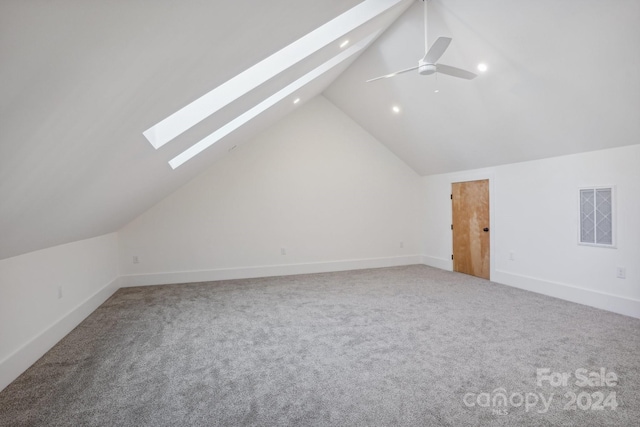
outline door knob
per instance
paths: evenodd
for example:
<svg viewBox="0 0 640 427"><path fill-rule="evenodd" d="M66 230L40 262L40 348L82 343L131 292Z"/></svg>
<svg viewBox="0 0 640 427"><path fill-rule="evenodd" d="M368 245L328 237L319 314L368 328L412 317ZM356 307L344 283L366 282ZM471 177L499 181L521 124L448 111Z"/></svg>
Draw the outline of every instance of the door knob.
<svg viewBox="0 0 640 427"><path fill-rule="evenodd" d="M488 232L489 230L490 229L486 227L482 230L485 232Z"/></svg>

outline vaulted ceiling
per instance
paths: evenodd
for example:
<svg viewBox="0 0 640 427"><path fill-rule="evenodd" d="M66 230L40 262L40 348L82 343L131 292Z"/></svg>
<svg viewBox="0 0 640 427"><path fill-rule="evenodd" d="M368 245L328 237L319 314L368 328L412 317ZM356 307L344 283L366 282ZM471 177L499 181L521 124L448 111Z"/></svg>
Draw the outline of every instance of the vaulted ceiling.
<svg viewBox="0 0 640 427"><path fill-rule="evenodd" d="M399 75L394 78L365 83L367 78L414 66L424 53L422 1L415 2L389 29L386 33L324 92L327 97L422 175L478 168L640 143L640 2L636 0L483 0L429 0L428 38L432 43L440 35L454 39L439 62L476 71L478 63L486 63L489 70L470 81L440 75L422 76L416 72ZM401 114L391 115L392 104L401 107Z"/></svg>
<svg viewBox="0 0 640 427"><path fill-rule="evenodd" d="M219 111L157 151L141 133L164 118L329 21L366 2L359 0L271 0L267 2L132 0L124 2L67 0L7 0L0 3L0 258L115 231L245 141L321 92L422 175L514 162L640 142L640 2L633 0L596 1L592 0L429 0L429 40L441 35L454 38L440 62L472 70L482 60L490 69L471 82L444 76L422 76L410 73L371 83L363 82L368 78L414 65L424 52L422 0L366 0L384 7L384 12L337 39ZM373 34L378 37L367 49L330 68L295 92L303 101L296 106L287 97L174 171L167 162L185 149L255 105L335 57L341 41L349 37L351 45ZM401 107L399 115L391 112L392 104Z"/></svg>

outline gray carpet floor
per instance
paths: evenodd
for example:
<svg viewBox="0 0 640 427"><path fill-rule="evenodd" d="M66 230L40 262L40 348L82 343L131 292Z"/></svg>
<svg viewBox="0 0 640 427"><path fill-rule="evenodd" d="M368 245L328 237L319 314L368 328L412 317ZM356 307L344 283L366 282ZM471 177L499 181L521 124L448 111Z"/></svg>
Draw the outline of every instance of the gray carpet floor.
<svg viewBox="0 0 640 427"><path fill-rule="evenodd" d="M0 426L397 426L637 426L640 419L640 320L496 284L477 278L421 266L412 266L323 274L121 289L19 378L0 393ZM601 382L601 368L608 385Z"/></svg>

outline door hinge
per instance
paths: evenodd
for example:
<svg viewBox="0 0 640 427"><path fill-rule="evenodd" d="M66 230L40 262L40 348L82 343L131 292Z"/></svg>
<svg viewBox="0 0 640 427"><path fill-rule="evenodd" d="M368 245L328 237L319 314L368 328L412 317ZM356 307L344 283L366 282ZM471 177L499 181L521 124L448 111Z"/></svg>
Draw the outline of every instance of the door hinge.
<svg viewBox="0 0 640 427"><path fill-rule="evenodd" d="M453 199L453 195L451 193L450 197L452 201Z"/></svg>
<svg viewBox="0 0 640 427"><path fill-rule="evenodd" d="M453 224L451 224L451 230L453 230Z"/></svg>
<svg viewBox="0 0 640 427"><path fill-rule="evenodd" d="M452 261L454 258L453 253L451 256Z"/></svg>

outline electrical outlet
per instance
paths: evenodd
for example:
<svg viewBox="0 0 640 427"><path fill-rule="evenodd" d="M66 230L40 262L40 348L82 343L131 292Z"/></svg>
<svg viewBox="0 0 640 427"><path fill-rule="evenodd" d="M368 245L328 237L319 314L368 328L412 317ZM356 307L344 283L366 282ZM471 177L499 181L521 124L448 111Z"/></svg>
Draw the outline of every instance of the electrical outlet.
<svg viewBox="0 0 640 427"><path fill-rule="evenodd" d="M400 248L404 248L404 243L402 240L400 243Z"/></svg>
<svg viewBox="0 0 640 427"><path fill-rule="evenodd" d="M515 260L515 256L514 252L510 252L509 255L509 259L510 261L514 261Z"/></svg>
<svg viewBox="0 0 640 427"><path fill-rule="evenodd" d="M286 250L285 248L281 248L281 255L286 255Z"/></svg>
<svg viewBox="0 0 640 427"><path fill-rule="evenodd" d="M616 270L616 277L621 279L625 279L626 277L626 268L622 267L617 267Z"/></svg>
<svg viewBox="0 0 640 427"><path fill-rule="evenodd" d="M132 258L133 265L134 264L139 264L139 257L136 255L135 254Z"/></svg>
<svg viewBox="0 0 640 427"><path fill-rule="evenodd" d="M62 286L58 286L58 299L61 299L63 297Z"/></svg>

